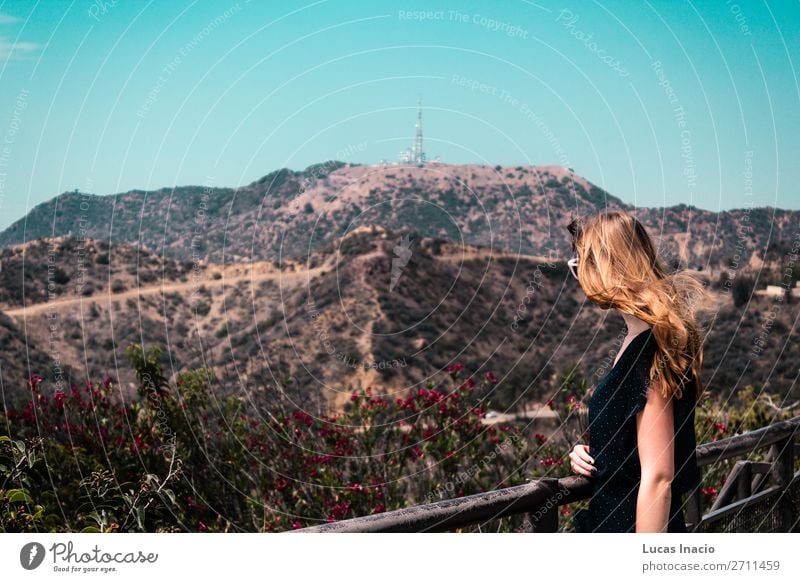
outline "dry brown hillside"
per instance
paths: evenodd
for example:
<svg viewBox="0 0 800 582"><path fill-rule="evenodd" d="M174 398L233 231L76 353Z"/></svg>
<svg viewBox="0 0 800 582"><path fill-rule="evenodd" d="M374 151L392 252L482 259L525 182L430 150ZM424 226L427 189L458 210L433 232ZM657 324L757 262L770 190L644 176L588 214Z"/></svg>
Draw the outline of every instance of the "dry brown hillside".
<svg viewBox="0 0 800 582"><path fill-rule="evenodd" d="M63 295L48 304L4 304L3 383L5 394L24 398L24 381L29 373L52 374L54 361L70 373L72 381L109 376L127 391L134 378L122 352L129 343L164 346L167 371L206 366L216 369L221 380L217 390L242 394L279 386L306 406L340 408L356 385L375 385L400 396L439 370L457 362L480 374L492 371L499 380L489 397L490 406L505 410L543 401L558 391L560 374L576 364L592 383L601 378L614 356L615 342L623 330L622 319L587 302L561 260L508 253L427 237L411 230L395 231L375 226L360 228L310 257L307 263L260 262L206 266L198 278L177 269L171 279L163 268L155 282L130 284L115 293L101 277L93 294ZM729 289L719 284L723 270L705 270L697 275L710 283L714 294L706 324L706 374L710 392L725 395L746 384L764 385L769 392L796 399L799 347L789 339L797 324L798 302L777 306L773 298L752 294L745 305L735 306ZM60 264L70 263L74 247L61 246ZM106 272L125 272L129 264L125 261Z"/></svg>

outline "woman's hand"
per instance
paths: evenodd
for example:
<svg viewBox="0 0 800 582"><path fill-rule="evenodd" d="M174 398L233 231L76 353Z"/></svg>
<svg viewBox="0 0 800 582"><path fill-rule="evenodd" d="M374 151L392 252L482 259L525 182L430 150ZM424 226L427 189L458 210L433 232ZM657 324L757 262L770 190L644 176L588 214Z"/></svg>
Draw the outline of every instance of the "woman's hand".
<svg viewBox="0 0 800 582"><path fill-rule="evenodd" d="M584 476L591 477L596 469L594 465L594 460L589 454L589 447L586 445L580 444L575 446L569 455L572 470L576 473Z"/></svg>

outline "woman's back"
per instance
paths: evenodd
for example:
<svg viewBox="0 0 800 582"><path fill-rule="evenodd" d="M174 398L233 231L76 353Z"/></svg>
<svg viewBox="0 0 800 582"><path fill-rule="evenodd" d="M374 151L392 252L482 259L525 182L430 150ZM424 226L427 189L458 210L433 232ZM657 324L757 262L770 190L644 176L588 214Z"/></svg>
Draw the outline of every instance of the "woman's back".
<svg viewBox="0 0 800 582"><path fill-rule="evenodd" d="M641 474L637 443L636 415L645 407L650 382L649 373L658 347L652 331L648 329L635 337L624 351L615 365L595 389L590 400L588 437L590 454L595 460L596 471L592 477L593 494L588 511L578 511L575 516L576 530L582 532L594 531L615 532L635 531L636 501ZM700 476L695 453L696 441L694 425L695 383L693 378L684 386L682 399L672 398L675 436L674 446L675 474L672 485L672 502L668 531L685 531L681 506L681 495L700 483Z"/></svg>

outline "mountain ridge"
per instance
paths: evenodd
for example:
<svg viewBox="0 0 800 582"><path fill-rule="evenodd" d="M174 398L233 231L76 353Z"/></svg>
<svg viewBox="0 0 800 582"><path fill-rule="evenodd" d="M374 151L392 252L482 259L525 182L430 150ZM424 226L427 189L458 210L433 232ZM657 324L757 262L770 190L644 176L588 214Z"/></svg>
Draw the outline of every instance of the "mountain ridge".
<svg viewBox="0 0 800 582"><path fill-rule="evenodd" d="M569 252L564 227L572 215L585 215L604 209L622 209L636 214L655 235L663 238L665 256L688 265L717 264L735 253L737 241L746 246L748 255L766 249L772 240L781 239L789 222L798 219L800 212L769 207L708 211L686 204L655 208L633 207L562 166L508 166L431 164L427 166L374 166L331 161L312 165L299 172L282 167L241 188L185 186L148 191L137 189L106 196L70 191L42 203L0 233L0 246L4 247L47 236L70 235L141 246L175 260L233 261L299 259L362 224L380 224L395 230L411 225L425 236L462 240L467 244L535 255ZM738 232L742 226L752 227L752 232L740 238Z"/></svg>

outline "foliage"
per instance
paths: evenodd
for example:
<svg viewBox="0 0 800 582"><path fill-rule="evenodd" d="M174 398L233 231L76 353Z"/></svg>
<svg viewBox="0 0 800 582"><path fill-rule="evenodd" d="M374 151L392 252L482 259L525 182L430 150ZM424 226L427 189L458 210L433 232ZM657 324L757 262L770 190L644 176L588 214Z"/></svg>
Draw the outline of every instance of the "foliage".
<svg viewBox="0 0 800 582"><path fill-rule="evenodd" d="M119 389L109 380L45 394L41 376L30 377L30 400L23 409L8 409L0 422L0 532L100 532L243 531L276 532L523 484L533 478L570 476L568 454L573 444L585 440L589 383L572 367L561 377L559 394L547 403L560 428L549 435L536 432L530 440L513 424L487 422L488 395L498 380L491 371L476 377L454 363L439 377L405 395L391 398L369 388L353 391L343 412L315 417L301 410L286 411L279 399L270 399L271 405L250 410L245 399L234 396L217 397L215 373L206 369L183 371L170 381L163 371L161 349L130 345L125 352L138 377L138 401L115 399ZM738 393L739 407L704 398L696 412L698 443L767 425L789 416L787 411L778 413L765 396L748 387ZM720 462L706 470L703 491L706 511L733 463ZM481 524L502 531L518 531L526 516L522 514ZM563 518L571 516L575 503L560 508ZM562 531L573 528L570 519L561 519Z"/></svg>
<svg viewBox="0 0 800 582"><path fill-rule="evenodd" d="M375 394L372 388L353 392L346 411L316 418L303 411L262 410L248 414L243 400L232 395L219 400L214 394L215 374L205 369L181 372L173 383L164 376L159 347L146 350L132 344L125 351L139 378L137 402L113 402L117 388L109 379L45 396L40 375L31 377L29 405L0 417L0 450L0 530L6 531L158 532L165 531L278 531L353 517L525 482L513 469L526 448L519 432L511 427L484 426L486 403L474 401L479 387L472 378L459 380L459 366L406 396L393 399ZM497 381L490 372L483 377L484 385ZM490 454L492 463L473 462Z"/></svg>

